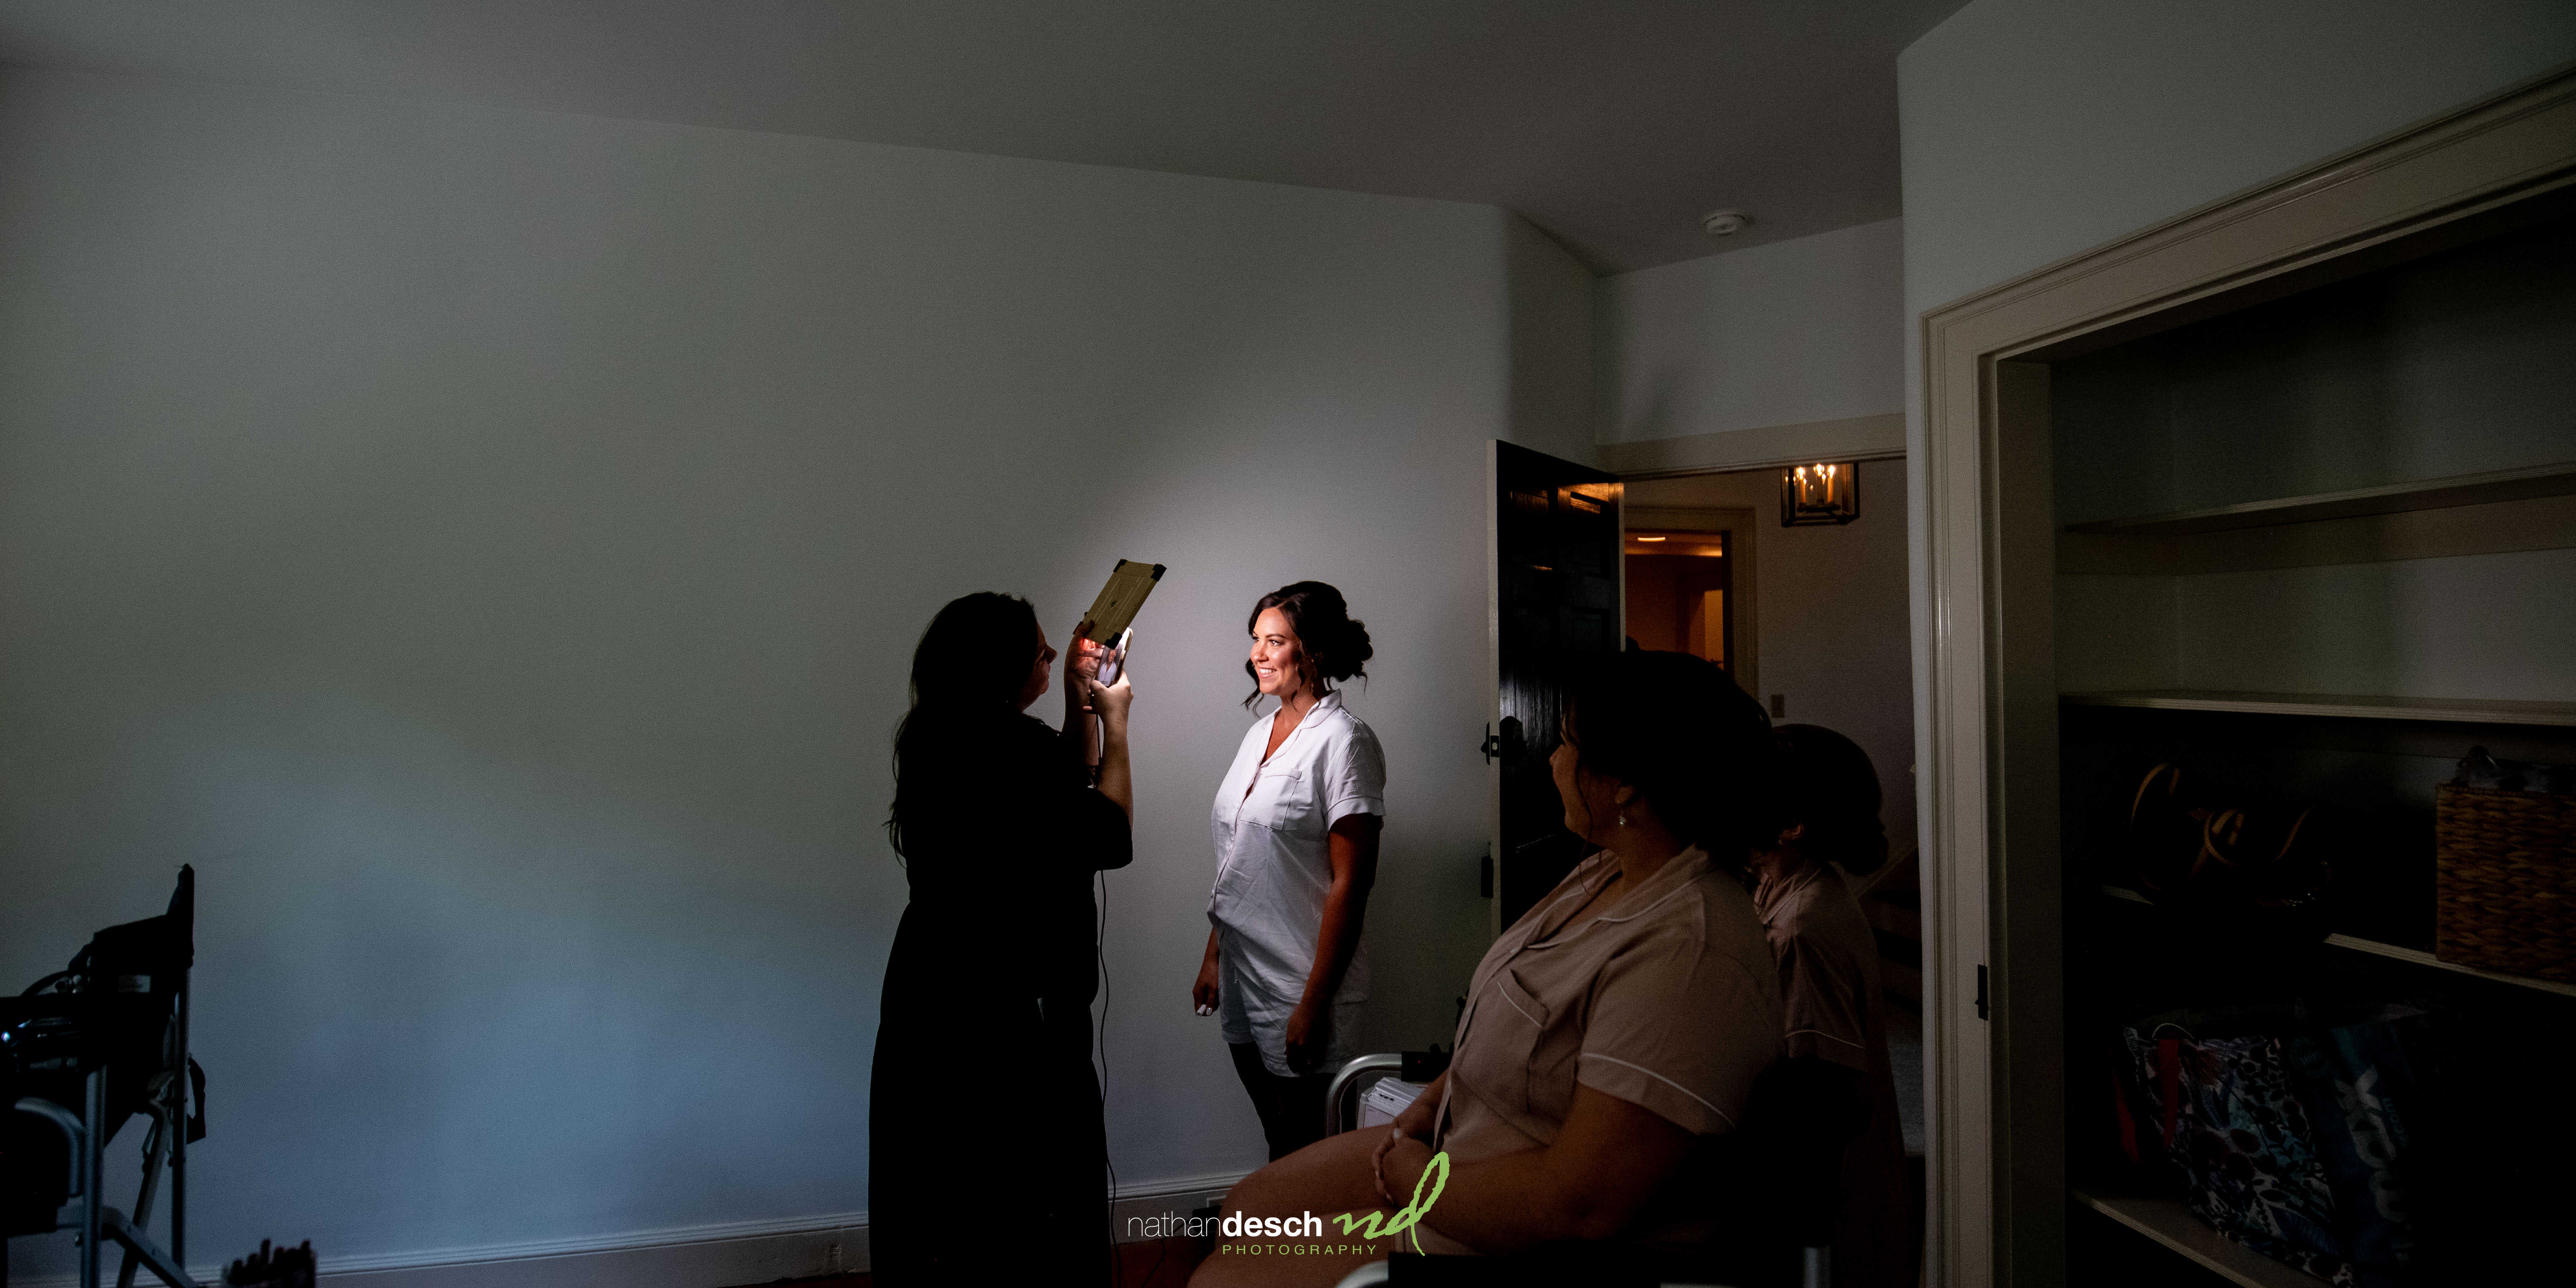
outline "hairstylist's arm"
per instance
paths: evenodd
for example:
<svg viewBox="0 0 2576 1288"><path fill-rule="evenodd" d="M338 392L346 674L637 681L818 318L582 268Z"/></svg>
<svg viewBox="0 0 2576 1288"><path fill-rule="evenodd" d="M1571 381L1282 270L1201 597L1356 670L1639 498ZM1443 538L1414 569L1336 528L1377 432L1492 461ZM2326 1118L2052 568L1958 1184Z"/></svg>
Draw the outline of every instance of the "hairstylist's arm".
<svg viewBox="0 0 2576 1288"><path fill-rule="evenodd" d="M1329 1044L1333 1000L1358 946L1367 900L1374 880L1382 823L1377 815L1352 814L1334 823L1327 837L1331 877L1324 904L1315 955L1303 997L1292 1012L1285 1030L1285 1057L1293 1073L1311 1073Z"/></svg>
<svg viewBox="0 0 2576 1288"><path fill-rule="evenodd" d="M1097 786L1100 793L1117 803L1132 821L1134 805L1128 746L1128 717L1132 694L1129 674L1123 670L1114 684L1103 686L1095 679L1087 678L1082 682L1089 692L1091 708L1101 717L1102 751Z"/></svg>
<svg viewBox="0 0 2576 1288"><path fill-rule="evenodd" d="M1507 1253L1547 1242L1596 1241L1616 1236L1682 1163L1694 1138L1682 1128L1652 1111L1578 1083L1571 1111L1549 1146L1452 1165L1448 1181L1424 1222L1488 1254ZM1392 1207L1406 1203L1434 1153L1422 1140L1393 1137L1379 1157L1379 1178Z"/></svg>

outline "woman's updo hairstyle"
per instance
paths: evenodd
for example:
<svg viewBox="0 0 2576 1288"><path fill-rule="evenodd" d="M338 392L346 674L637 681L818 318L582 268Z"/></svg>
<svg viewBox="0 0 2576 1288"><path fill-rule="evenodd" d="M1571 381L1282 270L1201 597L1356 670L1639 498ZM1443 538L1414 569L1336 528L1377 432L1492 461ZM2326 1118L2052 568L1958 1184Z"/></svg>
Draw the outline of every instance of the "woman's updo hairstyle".
<svg viewBox="0 0 2576 1288"><path fill-rule="evenodd" d="M906 826L936 814L942 806L932 798L935 765L989 749L992 723L1015 716L1041 646L1042 633L1031 605L1021 597L979 591L951 601L936 614L915 648L910 675L911 707L898 726L894 746L896 793L885 828L895 851L904 853Z"/></svg>
<svg viewBox="0 0 2576 1288"><path fill-rule="evenodd" d="M1776 734L1782 753L1787 825L1804 825L1797 844L1802 854L1835 863L1854 875L1873 871L1885 862L1889 848L1881 815L1882 793L1877 773L1866 752L1846 737L1820 725L1796 724L1780 726Z"/></svg>
<svg viewBox="0 0 2576 1288"><path fill-rule="evenodd" d="M1282 612L1299 642L1306 685L1318 696L1332 691L1334 682L1365 676L1364 664L1373 657L1373 648L1364 623L1350 617L1342 592L1330 584L1311 580L1291 583L1260 598L1247 618L1247 634L1254 632L1263 612L1275 608ZM1247 658L1245 672L1256 681L1254 690L1243 702L1248 709L1261 699L1256 669Z"/></svg>
<svg viewBox="0 0 2576 1288"><path fill-rule="evenodd" d="M1765 712L1722 669L1702 658L1678 652L1628 651L1587 660L1571 677L1564 727L1583 771L1635 787L1678 840L1704 849L1718 868L1742 877L1750 853L1773 845L1786 822L1780 806L1780 754Z"/></svg>

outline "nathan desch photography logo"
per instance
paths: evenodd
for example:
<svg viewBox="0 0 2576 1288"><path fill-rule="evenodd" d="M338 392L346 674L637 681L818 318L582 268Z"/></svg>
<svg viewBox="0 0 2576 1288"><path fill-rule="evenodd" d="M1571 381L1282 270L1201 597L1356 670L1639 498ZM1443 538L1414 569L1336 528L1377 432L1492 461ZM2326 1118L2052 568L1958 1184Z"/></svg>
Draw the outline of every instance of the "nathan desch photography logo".
<svg viewBox="0 0 2576 1288"><path fill-rule="evenodd" d="M1396 1251L1378 1244L1411 1233L1414 1252L1422 1251L1416 1228L1444 1190L1450 1166L1446 1151L1435 1154L1424 1169L1406 1206L1391 1212L1340 1213L1329 1217L1344 1242L1326 1243L1326 1220L1308 1211L1295 1216L1250 1216L1239 1213L1220 1218L1130 1218L1131 1227L1162 1227L1146 1232L1204 1234L1210 1224L1221 1239L1217 1255L1341 1255ZM1186 1221L1186 1228L1165 1224Z"/></svg>

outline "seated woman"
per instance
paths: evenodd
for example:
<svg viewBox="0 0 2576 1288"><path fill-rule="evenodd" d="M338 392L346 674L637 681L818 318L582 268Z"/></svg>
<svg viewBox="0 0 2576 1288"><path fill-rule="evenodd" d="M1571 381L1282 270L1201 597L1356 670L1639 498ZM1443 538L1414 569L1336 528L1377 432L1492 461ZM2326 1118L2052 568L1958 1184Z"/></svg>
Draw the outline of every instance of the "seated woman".
<svg viewBox="0 0 2576 1288"><path fill-rule="evenodd" d="M1447 1154L1448 1173L1420 1226L1400 1237L1405 1250L1492 1254L1606 1240L1632 1250L1702 1245L1716 1233L1711 1164L1743 1117L1749 1091L1779 1050L1781 1024L1776 969L1745 881L1747 853L1777 834L1775 744L1761 709L1711 663L1679 653L1613 654L1575 683L1552 764L1568 829L1599 848L1498 939L1475 973L1450 1069L1394 1124L1329 1137L1260 1169L1227 1195L1228 1215L1328 1218L1321 1237L1293 1237L1293 1255L1281 1255L1275 1241L1223 1239L1192 1284L1332 1284L1356 1266L1398 1250L1396 1238L1368 1245L1328 1219L1338 1213L1384 1213L1407 1205L1437 1152Z"/></svg>
<svg viewBox="0 0 2576 1288"><path fill-rule="evenodd" d="M1840 1140L1839 1208L1834 1225L1835 1279L1854 1288L1903 1288L1916 1280L1915 1250L1874 933L1845 879L1877 869L1887 858L1879 781L1866 752L1838 733L1812 724L1779 728L1789 826L1753 860L1756 903L1777 959L1785 1019L1784 1066L1774 1074L1820 1135Z"/></svg>

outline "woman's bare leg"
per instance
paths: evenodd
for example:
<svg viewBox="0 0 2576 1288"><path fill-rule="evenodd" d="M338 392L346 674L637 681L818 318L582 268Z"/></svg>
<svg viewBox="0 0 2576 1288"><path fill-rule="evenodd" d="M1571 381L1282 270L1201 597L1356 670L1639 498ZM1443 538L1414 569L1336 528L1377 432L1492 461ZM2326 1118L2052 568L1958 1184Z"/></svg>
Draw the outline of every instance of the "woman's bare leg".
<svg viewBox="0 0 2576 1288"><path fill-rule="evenodd" d="M1395 1237L1369 1241L1358 1227L1345 1234L1336 1215L1387 1212L1376 1191L1371 1155L1390 1129L1375 1127L1342 1133L1303 1148L1256 1171L1231 1190L1221 1206L1227 1216L1303 1218L1311 1214L1322 1222L1322 1236L1219 1238L1217 1252L1202 1263L1190 1281L1191 1288L1330 1288L1357 1266L1383 1258L1398 1246Z"/></svg>

